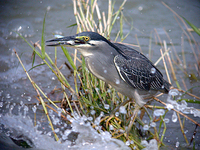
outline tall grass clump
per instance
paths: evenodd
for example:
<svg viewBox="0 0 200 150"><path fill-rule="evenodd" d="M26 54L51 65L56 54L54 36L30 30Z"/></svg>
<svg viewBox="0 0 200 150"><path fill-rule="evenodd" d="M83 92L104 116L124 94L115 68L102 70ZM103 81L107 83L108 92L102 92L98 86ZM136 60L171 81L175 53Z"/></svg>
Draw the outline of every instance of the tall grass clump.
<svg viewBox="0 0 200 150"><path fill-rule="evenodd" d="M101 125L101 130L107 131L111 134L113 138L119 139L126 143L131 149L141 149L145 147L143 140L149 141L153 139L157 141L158 148L165 145L163 142L166 130L167 130L167 120L165 116L169 110L174 111L174 113L178 118L183 136L187 145L190 144L184 132L184 124L185 118L187 118L198 126L200 126L199 123L191 118L182 111L173 106L169 108L170 105L160 100L162 94L156 95L153 99L159 102L161 105L150 104L151 98L143 108L139 108L140 110L136 111L135 103L119 93L109 85L95 77L87 70L84 58L78 55L77 49L71 55L65 47L61 47L62 50L67 59L69 64L67 64L73 75L73 85L70 85L68 79L63 74L57 65L57 50L55 47L55 58L54 62L45 51L45 41L44 37L45 25L45 18L44 16L41 44L35 43L33 47L26 39L21 36L29 45L32 48L35 59L35 55L39 56L44 63L56 76L60 84L62 91L63 98L60 103L61 108L51 99L47 96L39 86L31 78L23 65L23 63L18 56L16 50L15 52L29 79L37 93L37 99L41 104L48 119L56 140L60 140L54 131L54 127L48 114L48 108L58 113L58 109L62 111L61 116L64 120L70 122L66 116L70 116L73 117L75 113L80 116L86 116L92 118L91 121L92 126L98 131L97 126ZM98 5L97 0L73 0L74 14L76 20L77 32L88 31L93 31L97 32L110 40L110 36L113 28L117 21L120 25L120 28L115 39L120 39L122 42L128 35L123 35L123 23L124 19L123 10L126 0L124 0L119 8L115 11L114 4L111 0L108 1L108 12L101 12ZM182 102L199 103L200 98L190 93L188 88L181 87L182 83L177 79L176 70L178 69L182 71L184 75L188 76L186 60L184 58L184 50L181 56L177 54L176 50L172 42L169 48L165 41L160 38L155 29L152 33L156 42L161 45L160 51L161 55L155 64L156 65L161 61L163 62L168 81L174 84L175 90L181 92L183 96L186 94L191 97L186 100L182 96L178 99L174 95L174 103ZM199 56L194 50L193 44L191 42L191 47L196 61L195 68L199 69ZM196 44L191 32L183 30L184 33L190 42L192 41ZM175 15L175 19L185 24L185 23L176 13L171 10ZM154 111L159 111L163 112L159 115L154 115ZM34 58L33 61L33 69L41 66L34 66ZM101 117L98 123L95 123L99 116ZM167 32L165 33L170 40L170 38ZM150 40L150 46L153 39L152 37ZM170 9L165 3L162 4ZM149 52L151 55L151 47ZM66 91L70 91L70 95ZM184 86L184 80L182 80ZM194 96L196 100L194 102ZM143 119L144 117L149 119ZM68 109L63 109L67 107Z"/></svg>

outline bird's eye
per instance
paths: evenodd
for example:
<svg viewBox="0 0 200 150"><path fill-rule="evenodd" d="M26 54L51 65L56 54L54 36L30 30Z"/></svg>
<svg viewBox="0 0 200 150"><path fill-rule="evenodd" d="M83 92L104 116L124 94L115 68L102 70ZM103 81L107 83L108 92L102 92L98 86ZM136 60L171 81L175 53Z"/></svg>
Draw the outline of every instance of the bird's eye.
<svg viewBox="0 0 200 150"><path fill-rule="evenodd" d="M85 41L89 41L90 38L88 37L84 37Z"/></svg>

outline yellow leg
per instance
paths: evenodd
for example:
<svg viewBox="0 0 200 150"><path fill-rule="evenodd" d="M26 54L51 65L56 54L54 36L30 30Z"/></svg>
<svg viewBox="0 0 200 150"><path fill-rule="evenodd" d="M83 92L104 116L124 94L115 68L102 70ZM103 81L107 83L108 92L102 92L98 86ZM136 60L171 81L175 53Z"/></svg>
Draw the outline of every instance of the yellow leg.
<svg viewBox="0 0 200 150"><path fill-rule="evenodd" d="M126 132L128 134L126 135L127 137L128 138L129 133L137 116L138 112L140 108L140 106L136 104L135 108L131 117L131 119Z"/></svg>

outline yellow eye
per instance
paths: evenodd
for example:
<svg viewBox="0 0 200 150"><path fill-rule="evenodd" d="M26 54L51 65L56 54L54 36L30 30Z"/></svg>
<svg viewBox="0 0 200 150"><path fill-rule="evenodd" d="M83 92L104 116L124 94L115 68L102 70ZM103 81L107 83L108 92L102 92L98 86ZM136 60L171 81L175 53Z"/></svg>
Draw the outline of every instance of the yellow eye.
<svg viewBox="0 0 200 150"><path fill-rule="evenodd" d="M84 37L85 41L89 41L90 38L88 37Z"/></svg>

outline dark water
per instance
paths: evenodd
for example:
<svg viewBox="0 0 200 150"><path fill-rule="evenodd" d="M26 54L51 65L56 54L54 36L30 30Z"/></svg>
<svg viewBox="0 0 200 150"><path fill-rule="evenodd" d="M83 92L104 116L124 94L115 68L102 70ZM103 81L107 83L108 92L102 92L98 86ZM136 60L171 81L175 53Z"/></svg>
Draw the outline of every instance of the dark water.
<svg viewBox="0 0 200 150"><path fill-rule="evenodd" d="M28 1L24 0L10 1L6 0L4 1L0 1L0 108L0 113L5 115L9 110L10 106L20 104L30 104L38 102L34 97L36 94L32 86L17 59L13 51L14 48L20 56L27 70L31 68L32 63L31 56L32 52L30 47L13 31L18 31L30 42L36 42L41 39L42 25L44 15L46 10L48 9L46 20L46 24L45 39L51 39L54 34L67 35L76 34L76 27L66 28L75 23L73 12L73 5L71 0L47 1ZM135 36L136 34L141 47L144 54L149 57L148 53L149 47L149 40L152 36L152 42L151 46L152 52L150 58L154 63L160 56L160 46L155 43L155 28L162 41L165 40L170 48L170 41L172 41L177 52L181 57L181 51L183 47L185 51L185 56L188 74L194 73L198 78L198 73L195 68L196 61L192 52L190 43L185 35L183 35L183 31L174 17L175 15L158 0L149 1L145 0L138 0L134 1L128 0L124 7L123 13L127 20L124 23L124 35L130 32L129 36L125 39L124 43L138 44ZM184 17L198 27L200 26L200 5L199 1L189 1L185 0L181 1L177 0L169 0L164 2L180 15ZM33 80L47 93L53 90L54 87L59 84L55 79L55 75L45 66L41 66L29 72ZM174 123L170 122L168 125L168 131L165 138L166 143L173 147L177 141L184 143L178 122ZM181 87L184 87L182 80L184 80L188 89L195 86L200 86L199 81L195 81L191 82L190 79L185 77L180 69L176 70L178 80L180 83ZM186 121L186 134L188 138L192 137L195 125L188 121ZM114 40L120 26L119 21L114 27L111 34L111 40ZM100 10L106 11L108 2L105 0L98 2ZM58 66L64 63L66 59L62 52L58 54ZM46 48L47 53L54 59L54 49L50 48ZM192 92L196 95L200 97L200 87L195 87ZM196 142L200 148L200 134L198 128L196 136ZM159 62L158 67L166 78L162 62ZM192 33L197 43L200 43L200 38L196 33ZM70 73L67 68L63 68L62 71L67 77ZM115 4L115 10L120 6L121 1L117 0ZM41 60L36 58L36 65L41 63ZM195 51L198 51L192 40L192 45ZM164 28L170 37L170 40L168 39L163 28ZM168 118L171 118L172 112L169 112ZM200 118L193 118L198 122L200 122ZM13 109L13 113L17 112L17 108ZM185 31L186 28L179 22ZM173 80L172 85L176 86ZM199 109L199 106L193 106ZM28 109L31 110L32 106Z"/></svg>

